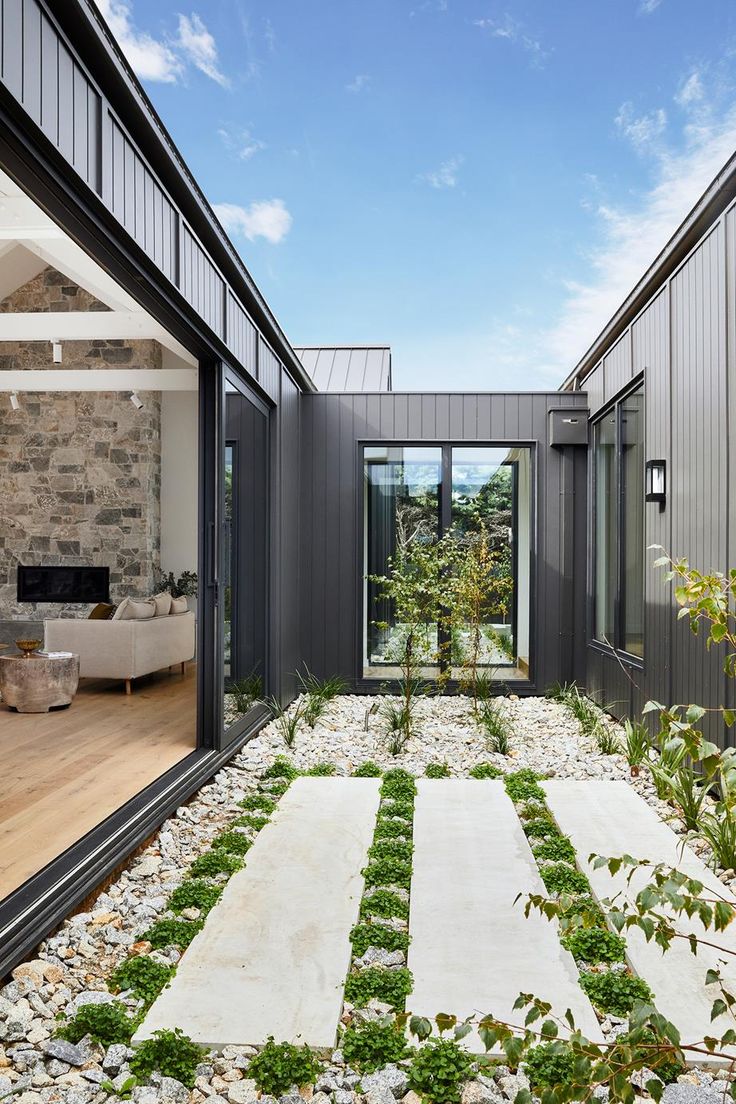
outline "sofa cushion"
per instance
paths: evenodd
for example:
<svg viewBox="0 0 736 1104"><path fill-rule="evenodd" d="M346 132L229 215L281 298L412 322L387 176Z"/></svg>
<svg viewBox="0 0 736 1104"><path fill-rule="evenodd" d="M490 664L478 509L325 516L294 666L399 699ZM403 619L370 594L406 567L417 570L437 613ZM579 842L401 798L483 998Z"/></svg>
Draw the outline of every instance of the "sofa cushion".
<svg viewBox="0 0 736 1104"><path fill-rule="evenodd" d="M112 603L100 602L90 612L88 616L88 620L109 620L113 616L116 607Z"/></svg>
<svg viewBox="0 0 736 1104"><path fill-rule="evenodd" d="M186 612L188 608L187 600L186 596L181 596L176 598L172 598L171 605L169 612L172 614L178 614Z"/></svg>
<svg viewBox="0 0 736 1104"><path fill-rule="evenodd" d="M153 599L136 599L128 597L124 599L117 608L111 620L115 621L122 620L146 620L155 617L155 604Z"/></svg>
<svg viewBox="0 0 736 1104"><path fill-rule="evenodd" d="M171 611L172 599L170 592L164 591L153 596L152 600L155 606L155 617L168 615Z"/></svg>

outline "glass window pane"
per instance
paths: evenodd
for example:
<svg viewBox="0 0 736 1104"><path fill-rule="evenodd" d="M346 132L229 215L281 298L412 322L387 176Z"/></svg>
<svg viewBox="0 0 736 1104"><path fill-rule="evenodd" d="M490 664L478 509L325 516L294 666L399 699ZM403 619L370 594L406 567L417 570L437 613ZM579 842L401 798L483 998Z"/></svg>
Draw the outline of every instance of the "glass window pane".
<svg viewBox="0 0 736 1104"><path fill-rule="evenodd" d="M638 656L643 656L644 608L643 597L644 559L644 389L639 389L623 401L621 413L621 473L623 492L623 589L621 642L624 650Z"/></svg>
<svg viewBox="0 0 736 1104"><path fill-rule="evenodd" d="M595 502L595 612L594 637L600 641L614 645L614 623L617 582L617 520L616 497L616 414L614 409L594 426Z"/></svg>
<svg viewBox="0 0 736 1104"><path fill-rule="evenodd" d="M221 586L224 669L224 721L226 731L257 709L266 689L267 674L268 506L268 418L234 382L228 381L225 404L224 509L222 540Z"/></svg>
<svg viewBox="0 0 736 1104"><path fill-rule="evenodd" d="M388 572L390 559L414 542L428 542L436 539L439 532L439 496L442 467L442 454L439 448L391 446L368 447L364 449L365 511L364 573L365 577L364 604L364 660L367 667L390 664L401 643L401 626L396 623L391 605L387 600L379 598L380 585L370 581L370 575L385 576ZM427 626L426 658L437 652L437 626Z"/></svg>
<svg viewBox="0 0 736 1104"><path fill-rule="evenodd" d="M530 558L531 554L531 451L527 448L503 448L464 447L452 449L452 526L460 541L474 543L480 554L489 557L487 584L479 613L457 630L453 642L453 663L468 662L469 656L475 656L483 667L506 668L505 677L527 677L529 661Z"/></svg>

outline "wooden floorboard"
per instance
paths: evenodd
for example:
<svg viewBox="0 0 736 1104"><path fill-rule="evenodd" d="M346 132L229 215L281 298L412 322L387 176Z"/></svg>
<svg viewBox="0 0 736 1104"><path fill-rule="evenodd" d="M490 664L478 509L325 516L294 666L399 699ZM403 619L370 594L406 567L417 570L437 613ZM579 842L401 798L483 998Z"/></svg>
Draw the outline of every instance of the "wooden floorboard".
<svg viewBox="0 0 736 1104"><path fill-rule="evenodd" d="M123 683L106 680L83 680L71 707L46 714L18 714L0 705L0 901L132 797L191 752L196 744L196 665L191 663L184 674L163 672L135 681L132 695L126 696Z"/></svg>

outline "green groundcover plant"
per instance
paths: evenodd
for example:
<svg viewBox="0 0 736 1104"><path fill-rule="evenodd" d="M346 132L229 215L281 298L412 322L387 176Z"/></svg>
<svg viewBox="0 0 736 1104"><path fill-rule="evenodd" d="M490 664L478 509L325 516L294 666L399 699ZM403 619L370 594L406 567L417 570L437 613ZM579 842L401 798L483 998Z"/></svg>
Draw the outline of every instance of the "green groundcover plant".
<svg viewBox="0 0 736 1104"><path fill-rule="evenodd" d="M175 946L183 949L188 947L194 937L203 927L203 920L192 921L181 919L163 919L156 922L145 932L140 936L140 940L150 942L154 949L164 949L170 946Z"/></svg>
<svg viewBox="0 0 736 1104"><path fill-rule="evenodd" d="M402 967L395 969L385 969L374 967L370 967L348 975L345 988L345 999L357 1007L365 1007L372 998L381 1001L396 1009L403 1008L405 1000L412 988L412 978L408 969Z"/></svg>
<svg viewBox="0 0 736 1104"><path fill-rule="evenodd" d="M277 1043L271 1035L264 1046L250 1062L248 1072L261 1092L278 1098L288 1092L294 1085L301 1087L313 1083L318 1075L320 1066L317 1058L308 1046L298 1047L287 1042Z"/></svg>
<svg viewBox="0 0 736 1104"><path fill-rule="evenodd" d="M206 1051L197 1045L178 1028L172 1030L162 1029L156 1031L151 1038L146 1040L139 1045L130 1061L130 1067L133 1074L141 1080L148 1078L154 1072L176 1079L190 1089L194 1087L196 1068L206 1055Z"/></svg>
<svg viewBox="0 0 736 1104"><path fill-rule="evenodd" d="M364 923L353 926L350 936L354 954L359 957L363 955L369 947L381 948L388 951L407 951L409 943L409 937L407 932L399 931L380 923Z"/></svg>
<svg viewBox="0 0 736 1104"><path fill-rule="evenodd" d="M563 944L573 955L577 961L590 964L622 962L625 960L626 942L624 938L600 927L579 928L562 939Z"/></svg>
<svg viewBox="0 0 736 1104"><path fill-rule="evenodd" d="M174 967L163 964L146 955L139 955L127 959L114 971L109 980L109 988L114 992L132 991L135 996L143 1001L145 1007L150 1006L161 991L173 977Z"/></svg>
<svg viewBox="0 0 736 1104"><path fill-rule="evenodd" d="M360 908L360 914L361 918L373 916L389 919L391 918L408 919L409 913L409 905L396 894L388 890L379 889L363 897Z"/></svg>
<svg viewBox="0 0 736 1104"><path fill-rule="evenodd" d="M603 1012L623 1017L631 1012L636 1002L652 1002L652 991L644 980L627 974L609 971L601 973L586 973L581 975L580 984L594 1005Z"/></svg>
<svg viewBox="0 0 736 1104"><path fill-rule="evenodd" d="M428 1042L415 1053L409 1071L410 1087L434 1104L457 1104L460 1098L463 1085L473 1074L472 1062L468 1052L451 1039L436 1039Z"/></svg>
<svg viewBox="0 0 736 1104"><path fill-rule="evenodd" d="M340 1047L347 1065L366 1075L387 1065L401 1061L411 1052L404 1034L391 1019L349 1027L342 1036Z"/></svg>
<svg viewBox="0 0 736 1104"><path fill-rule="evenodd" d="M76 1044L87 1035L104 1047L116 1044L129 1042L135 1028L135 1022L127 1014L125 1006L116 1000L105 1004L90 1004L81 1006L74 1016L57 1032L58 1036Z"/></svg>

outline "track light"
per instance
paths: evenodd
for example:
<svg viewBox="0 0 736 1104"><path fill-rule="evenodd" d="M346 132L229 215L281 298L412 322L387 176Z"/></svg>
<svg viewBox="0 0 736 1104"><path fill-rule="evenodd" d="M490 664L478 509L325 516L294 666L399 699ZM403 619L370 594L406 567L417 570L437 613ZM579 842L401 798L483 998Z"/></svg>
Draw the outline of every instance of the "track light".
<svg viewBox="0 0 736 1104"><path fill-rule="evenodd" d="M130 396L130 400L134 407L139 410L143 407L143 403L136 391L133 391Z"/></svg>
<svg viewBox="0 0 736 1104"><path fill-rule="evenodd" d="M52 353L53 363L58 364L62 363L62 344L58 341L52 341Z"/></svg>
<svg viewBox="0 0 736 1104"><path fill-rule="evenodd" d="M18 397L17 392L14 391L10 393L10 403L12 410L17 411L20 407L20 401Z"/></svg>

